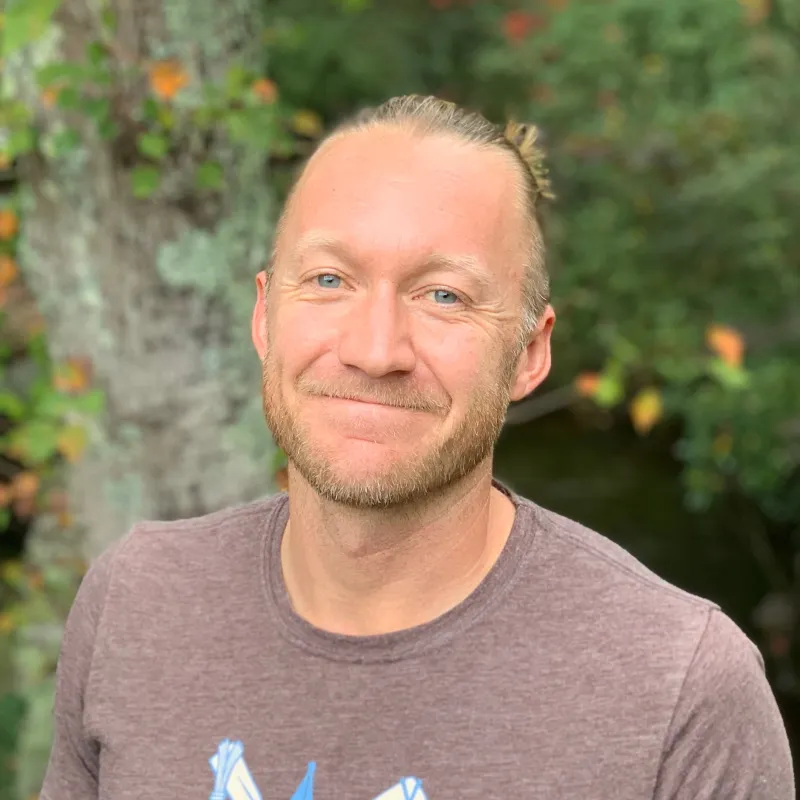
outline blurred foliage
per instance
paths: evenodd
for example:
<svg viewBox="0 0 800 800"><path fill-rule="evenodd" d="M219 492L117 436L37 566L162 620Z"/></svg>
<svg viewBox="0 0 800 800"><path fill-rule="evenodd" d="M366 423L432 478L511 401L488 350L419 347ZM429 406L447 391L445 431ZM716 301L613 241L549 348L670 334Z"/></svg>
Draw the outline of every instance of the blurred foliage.
<svg viewBox="0 0 800 800"><path fill-rule="evenodd" d="M798 30L789 28L776 5L698 0L665 4L618 0L606 3L550 2L528 17L527 34L511 48L498 44L480 54L479 73L516 80L532 75L529 97L511 104L519 114L535 117L547 134L559 198L551 228L560 333L559 368L564 376L596 363L601 378L595 398L610 406L643 387L662 396L663 413L681 419L684 433L676 454L684 461L688 503L700 509L732 483L758 501L767 514L780 521L800 520L800 420L795 399L800 391L800 371L792 368L800 355L800 232L792 220L800 195L800 155L796 114L800 101ZM630 406L635 424L643 415L656 422L656 404Z"/></svg>
<svg viewBox="0 0 800 800"><path fill-rule="evenodd" d="M298 162L330 125L359 106L406 92L437 93L501 119L510 114L542 127L557 199L546 215L557 312L554 373L549 385L574 387L568 402L596 405L617 425L631 425L642 437L660 430L677 431L675 456L683 462L686 504L700 511L733 490L751 498L788 536L768 554L774 591L760 612L760 623L787 654L792 648L796 554L800 552L800 369L800 229L793 223L800 195L800 154L797 113L800 106L800 10L791 0L594 0L538 0L486 3L475 0L412 0L396 5L367 0L269 0L263 38L266 70L256 74L232 63L223 82L202 81L177 60L136 63L120 56L113 15L102 11L101 32L80 61L45 63L38 71L38 96L25 101L0 90L0 178L31 157L64 158L87 138L110 145L135 128L129 190L141 199L158 203L163 167L210 137L224 138L268 163L277 194L284 194ZM5 307L20 284L16 247L24 223L14 194L0 194L0 464L0 529L43 508L67 515L56 471L91 445L91 419L103 411L102 395L92 389L90 363L51 364L40 324L11 331ZM31 619L50 620L63 613L62 591L80 576L82 565L65 565L63 575L30 577L15 567L6 583L15 603L0 619L11 636ZM59 0L11 0L4 14L2 57L9 63L47 30ZM112 100L121 81L146 83L147 98L123 118ZM215 193L226 179L223 165L208 159L195 171L193 192ZM75 122L42 136L37 121L55 107Z"/></svg>

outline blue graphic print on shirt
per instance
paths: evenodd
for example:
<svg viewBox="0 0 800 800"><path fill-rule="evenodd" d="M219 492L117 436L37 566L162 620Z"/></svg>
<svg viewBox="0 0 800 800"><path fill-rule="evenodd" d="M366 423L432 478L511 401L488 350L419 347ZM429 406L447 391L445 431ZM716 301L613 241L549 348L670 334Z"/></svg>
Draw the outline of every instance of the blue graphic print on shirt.
<svg viewBox="0 0 800 800"><path fill-rule="evenodd" d="M217 752L208 760L215 779L209 800L264 800L244 760L244 745L239 741L225 739L219 744ZM427 800L420 778L406 777L379 795L373 800ZM305 776L292 796L291 800L313 800L313 790L316 767L315 761L308 764Z"/></svg>

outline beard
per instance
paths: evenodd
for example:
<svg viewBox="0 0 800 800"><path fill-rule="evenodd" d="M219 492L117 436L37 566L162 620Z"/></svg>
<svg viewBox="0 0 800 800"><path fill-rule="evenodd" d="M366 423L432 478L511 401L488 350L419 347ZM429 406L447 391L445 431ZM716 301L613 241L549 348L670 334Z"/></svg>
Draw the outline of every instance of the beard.
<svg viewBox="0 0 800 800"><path fill-rule="evenodd" d="M329 458L285 402L280 383L281 365L268 345L266 358L262 361L262 393L264 414L276 444L286 455L290 463L318 495L331 502L355 509L398 509L428 500L462 481L490 456L502 429L508 407L510 387L516 364L516 353L507 345L493 369L482 371L481 383L471 390L464 416L447 432L425 439L420 450L369 475L351 475ZM388 405L435 415L443 422L451 406L451 402L414 389L405 381L390 380L353 383L316 381L302 374L294 386L300 396L324 396L348 399L368 399Z"/></svg>

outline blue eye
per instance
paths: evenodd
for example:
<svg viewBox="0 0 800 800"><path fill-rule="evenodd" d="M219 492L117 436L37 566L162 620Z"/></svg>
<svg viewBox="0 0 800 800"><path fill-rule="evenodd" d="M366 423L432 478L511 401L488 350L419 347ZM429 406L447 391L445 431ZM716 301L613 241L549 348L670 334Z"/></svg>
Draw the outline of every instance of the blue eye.
<svg viewBox="0 0 800 800"><path fill-rule="evenodd" d="M338 276L331 274L322 274L315 277L319 286L325 288L338 288L342 280Z"/></svg>
<svg viewBox="0 0 800 800"><path fill-rule="evenodd" d="M448 305L457 303L459 299L455 293L444 289L437 289L432 292L437 303Z"/></svg>

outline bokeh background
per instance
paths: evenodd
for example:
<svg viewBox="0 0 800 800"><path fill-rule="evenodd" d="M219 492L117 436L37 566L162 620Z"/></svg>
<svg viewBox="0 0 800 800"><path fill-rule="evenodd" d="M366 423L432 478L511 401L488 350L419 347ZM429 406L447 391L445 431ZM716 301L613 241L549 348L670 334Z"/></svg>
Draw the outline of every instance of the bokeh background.
<svg viewBox="0 0 800 800"><path fill-rule="evenodd" d="M53 679L63 621L87 563L139 519L191 516L274 492L282 481L282 459L269 440L260 409L259 366L248 337L255 276L266 260L280 203L298 166L329 127L357 108L403 92L434 93L483 111L498 122L510 116L540 125L557 197L546 218L557 322L553 375L531 398L512 407L497 453L497 475L516 490L615 539L668 580L718 602L760 646L796 750L800 752L797 609L800 543L800 4L793 0L187 0L6 0L0 16L0 681L0 800L26 800L37 795L50 746Z"/></svg>

